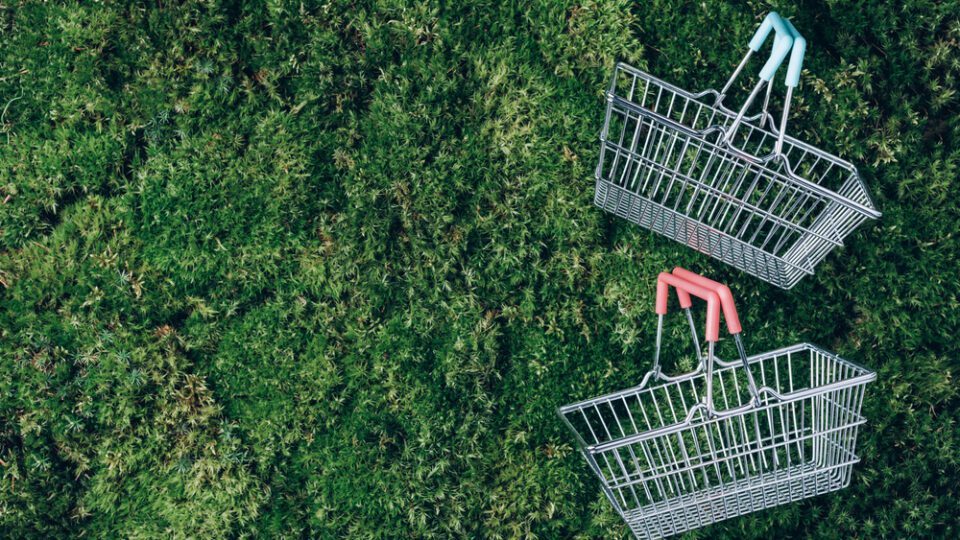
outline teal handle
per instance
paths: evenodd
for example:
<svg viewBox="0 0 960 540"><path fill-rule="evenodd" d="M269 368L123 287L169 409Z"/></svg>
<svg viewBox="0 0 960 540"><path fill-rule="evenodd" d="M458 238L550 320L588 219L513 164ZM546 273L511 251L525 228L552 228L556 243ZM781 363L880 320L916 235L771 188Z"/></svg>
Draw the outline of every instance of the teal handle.
<svg viewBox="0 0 960 540"><path fill-rule="evenodd" d="M793 35L786 23L776 12L770 12L765 18L755 33L749 44L750 49L754 52L758 51L772 30L777 31L770 57L763 67L760 73L760 78L769 82L793 46L794 42Z"/></svg>
<svg viewBox="0 0 960 540"><path fill-rule="evenodd" d="M807 42L797 31L792 23L787 19L782 19L793 38L793 46L786 76L786 85L790 87L796 87L799 83Z"/></svg>

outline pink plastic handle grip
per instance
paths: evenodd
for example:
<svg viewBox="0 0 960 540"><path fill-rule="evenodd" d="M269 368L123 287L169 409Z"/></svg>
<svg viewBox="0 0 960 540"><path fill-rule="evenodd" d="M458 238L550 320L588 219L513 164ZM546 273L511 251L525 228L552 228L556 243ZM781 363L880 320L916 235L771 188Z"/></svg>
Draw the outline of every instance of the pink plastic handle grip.
<svg viewBox="0 0 960 540"><path fill-rule="evenodd" d="M707 301L707 309L705 339L709 342L716 342L719 338L719 324L721 305L719 296L715 291L666 272L661 272L658 277L656 299L656 313L663 315L667 313L667 306L669 290L669 286L675 287L679 294L682 290L681 300L685 295L687 304L690 304L689 294L696 296ZM684 301L680 300L682 306Z"/></svg>
<svg viewBox="0 0 960 540"><path fill-rule="evenodd" d="M715 281L680 267L675 267L672 273L675 276L713 291L718 295L728 329L731 334L737 334L742 332L742 328L733 298L732 294L728 286ZM691 302L688 295L679 289L677 291L682 307L685 302L688 306ZM686 299L682 298L686 295Z"/></svg>

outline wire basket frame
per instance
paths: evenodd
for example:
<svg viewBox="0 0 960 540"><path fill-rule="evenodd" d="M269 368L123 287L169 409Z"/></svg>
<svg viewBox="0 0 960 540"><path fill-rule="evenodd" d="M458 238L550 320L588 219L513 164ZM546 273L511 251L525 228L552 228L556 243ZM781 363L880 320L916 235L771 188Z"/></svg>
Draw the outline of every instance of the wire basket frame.
<svg viewBox="0 0 960 540"><path fill-rule="evenodd" d="M785 120L779 132L766 109L770 87L762 114L743 118L749 99L739 114L723 106L724 91L688 92L621 62L617 65L608 90L600 156L595 175L595 204L606 211L680 242L782 288L789 289L806 275L813 274L815 266L865 220L880 217L855 167L836 156L783 134ZM726 86L734 82L749 53Z"/></svg>
<svg viewBox="0 0 960 540"><path fill-rule="evenodd" d="M559 414L575 436L579 448L594 474L600 479L606 497L638 538L658 539L752 512L848 487L852 466L859 461L856 451L858 429L865 421L861 411L866 384L876 379L874 372L813 345L802 344L747 357L737 336L742 358L737 362L725 362L713 357L712 349L694 372L672 378L660 373L657 361L639 386L561 407ZM696 335L687 309L696 348Z"/></svg>

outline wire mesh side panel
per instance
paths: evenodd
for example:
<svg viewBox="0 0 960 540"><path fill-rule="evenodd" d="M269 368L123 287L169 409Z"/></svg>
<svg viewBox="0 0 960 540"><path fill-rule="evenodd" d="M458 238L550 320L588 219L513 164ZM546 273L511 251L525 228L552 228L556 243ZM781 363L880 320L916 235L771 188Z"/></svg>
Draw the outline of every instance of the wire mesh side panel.
<svg viewBox="0 0 960 540"><path fill-rule="evenodd" d="M812 268L803 257L794 258L800 262L795 264L766 253L669 208L598 179L595 188L595 204L610 213L684 244L693 249L716 258L739 269L782 288L790 288L804 276L812 272Z"/></svg>
<svg viewBox="0 0 960 540"><path fill-rule="evenodd" d="M840 489L849 483L849 468L857 461L855 444L865 383L853 384L800 399L781 402L766 394L760 407L746 413L723 418L708 418L698 413L689 424L683 423L687 414L701 399L705 385L703 374L692 378L606 396L564 408L564 417L581 440L585 457L601 480L608 497L637 536L643 538L661 538L765 508ZM752 359L751 369L758 383L786 395L843 381L862 375L864 370L814 348L798 348ZM750 402L743 370L729 366L714 373L714 400L719 411L737 407Z"/></svg>
<svg viewBox="0 0 960 540"><path fill-rule="evenodd" d="M832 196L795 180L772 165L757 165L744 161L719 143L719 130L706 138L690 133L715 126L726 127L734 120L731 111L706 103L710 98L698 97L641 72L619 65L611 84L596 175L595 204L612 213L678 241L786 289L808 273L831 249L842 244L842 239L867 217L839 201L845 197L865 205L871 204L863 184L849 164L788 137L783 150L798 174L823 187L843 191ZM733 145L756 156L772 152L777 136L746 121L737 132Z"/></svg>
<svg viewBox="0 0 960 540"><path fill-rule="evenodd" d="M814 233L796 243L790 250L783 255L783 259L789 263L798 266L813 268L833 250L835 244L819 241L823 237L831 237L836 239L837 245L842 245L842 240L867 219L865 215L850 208L835 202L830 202L818 219L810 226L810 230ZM851 183L859 183L859 179L851 178Z"/></svg>
<svg viewBox="0 0 960 540"><path fill-rule="evenodd" d="M780 176L736 158L718 146L611 103L609 127L617 142L603 143L594 202L605 210L678 241L784 288L813 269L788 262L783 256L806 235L811 248L824 242L807 228L829 202L796 188ZM828 245L839 245L835 240L826 240Z"/></svg>
<svg viewBox="0 0 960 540"><path fill-rule="evenodd" d="M698 131L714 126L726 129L734 120L736 112L715 103L716 94L711 91L699 94L694 94L625 64L619 64L616 68L608 93L608 100L625 103L691 130ZM874 206L866 188L851 164L831 154L787 135L784 140L782 152L789 160L797 175L832 192L870 208ZM733 139L733 147L760 156L772 153L778 135L762 127L760 115L747 116Z"/></svg>

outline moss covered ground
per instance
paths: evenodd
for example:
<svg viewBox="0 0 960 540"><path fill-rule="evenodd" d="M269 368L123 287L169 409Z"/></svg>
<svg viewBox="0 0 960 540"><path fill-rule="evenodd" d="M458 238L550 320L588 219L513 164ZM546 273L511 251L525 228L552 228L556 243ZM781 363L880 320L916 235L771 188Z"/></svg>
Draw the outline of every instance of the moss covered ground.
<svg viewBox="0 0 960 540"><path fill-rule="evenodd" d="M626 534L554 411L561 404L638 383L648 365L654 337L653 286L656 273L680 264L731 284L740 305L749 350L756 352L802 341L816 342L879 373L866 398L858 464L848 490L733 520L690 534L689 538L956 538L960 532L960 396L958 392L960 165L960 7L957 2L804 0L797 2L647 0L643 2L285 2L1 3L0 24L0 536L11 538L626 538ZM595 209L591 196L607 78L621 59L691 90L722 85L760 19L772 8L791 18L811 45L794 107L792 133L857 164L884 217L862 227L793 290L782 291ZM682 323L667 336L682 346Z"/></svg>

